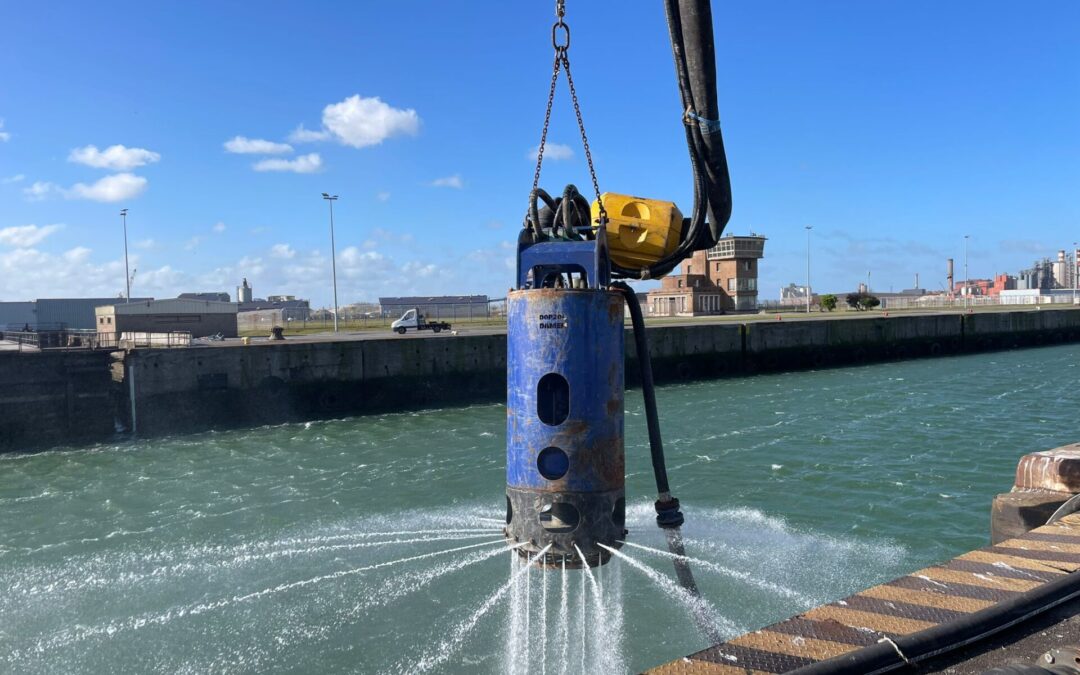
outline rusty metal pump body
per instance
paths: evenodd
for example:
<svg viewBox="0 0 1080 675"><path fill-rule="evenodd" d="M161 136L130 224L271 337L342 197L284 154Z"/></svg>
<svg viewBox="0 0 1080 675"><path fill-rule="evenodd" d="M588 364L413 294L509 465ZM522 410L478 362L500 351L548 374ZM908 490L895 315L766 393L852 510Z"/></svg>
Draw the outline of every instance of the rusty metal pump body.
<svg viewBox="0 0 1080 675"><path fill-rule="evenodd" d="M519 277L522 286L508 294L507 413L507 537L522 555L534 556L547 545L551 546L539 564L573 567L601 565L611 556L597 544L618 548L625 532L624 453L624 303L622 293L597 286L600 270L588 263L604 242L594 241L531 244ZM573 263L568 253L583 254L588 270ZM571 278L569 270L580 270L576 289L563 285Z"/></svg>

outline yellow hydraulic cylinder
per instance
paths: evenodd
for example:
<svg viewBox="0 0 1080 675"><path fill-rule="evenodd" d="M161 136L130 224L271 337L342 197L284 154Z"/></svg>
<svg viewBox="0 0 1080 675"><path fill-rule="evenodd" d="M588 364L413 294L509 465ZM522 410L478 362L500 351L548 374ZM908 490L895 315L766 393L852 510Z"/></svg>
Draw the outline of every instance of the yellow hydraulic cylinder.
<svg viewBox="0 0 1080 675"><path fill-rule="evenodd" d="M601 197L608 216L607 239L611 259L620 266L630 268L640 268L649 266L673 252L678 245L683 225L683 215L675 203L605 192ZM594 201L591 206L594 223L599 217L598 203Z"/></svg>

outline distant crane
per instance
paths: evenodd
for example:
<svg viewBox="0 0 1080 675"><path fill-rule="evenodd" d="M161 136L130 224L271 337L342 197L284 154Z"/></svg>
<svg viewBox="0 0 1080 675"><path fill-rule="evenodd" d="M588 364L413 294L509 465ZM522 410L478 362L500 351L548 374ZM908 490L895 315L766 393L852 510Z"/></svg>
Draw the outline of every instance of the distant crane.
<svg viewBox="0 0 1080 675"><path fill-rule="evenodd" d="M130 301L130 288L134 285L137 272L137 268L134 268L132 271L130 276L128 280L128 301Z"/></svg>

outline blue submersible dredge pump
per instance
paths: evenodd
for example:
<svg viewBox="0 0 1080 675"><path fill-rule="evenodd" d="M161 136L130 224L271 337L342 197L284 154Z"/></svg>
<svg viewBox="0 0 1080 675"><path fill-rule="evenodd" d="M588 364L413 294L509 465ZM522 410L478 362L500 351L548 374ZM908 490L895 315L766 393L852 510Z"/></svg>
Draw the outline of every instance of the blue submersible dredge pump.
<svg viewBox="0 0 1080 675"><path fill-rule="evenodd" d="M671 550L681 554L682 512L668 485L642 311L632 288L618 279L648 280L662 277L697 250L714 246L730 216L731 198L728 171L718 119L711 10L709 0L667 0L665 4L682 105L674 110L685 129L693 173L694 205L692 215L685 219L674 203L600 191L570 69L570 30L565 20L565 0L557 0L552 36L555 56L545 119L527 213L517 244L517 270L514 288L508 293L506 536L522 556L538 557L539 566L593 567L605 564L627 535L624 439L624 315L630 311L658 495L655 503L658 524L667 529ZM591 203L571 184L556 198L538 187L551 111L560 71L565 71L596 198ZM681 581L692 583L688 569L678 570Z"/></svg>

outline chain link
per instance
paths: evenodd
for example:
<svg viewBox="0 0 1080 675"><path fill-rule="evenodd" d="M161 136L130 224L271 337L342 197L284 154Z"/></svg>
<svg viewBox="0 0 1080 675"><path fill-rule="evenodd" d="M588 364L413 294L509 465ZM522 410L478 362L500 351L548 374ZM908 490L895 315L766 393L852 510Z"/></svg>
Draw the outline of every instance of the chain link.
<svg viewBox="0 0 1080 675"><path fill-rule="evenodd" d="M557 50L553 68L553 72L551 80L541 138L537 153L537 160L532 187L532 192L535 193L538 188L542 165L544 151L546 144L546 138L548 133L553 103L561 61L559 57L559 53Z"/></svg>
<svg viewBox="0 0 1080 675"><path fill-rule="evenodd" d="M606 223L607 219L607 214L603 204L589 144L582 117L574 83L572 78L569 60L564 50L562 56L563 66L565 70L579 129L581 136L592 183L597 200L601 224Z"/></svg>
<svg viewBox="0 0 1080 675"><path fill-rule="evenodd" d="M591 179L597 201L601 225L607 223L607 213L600 196L601 194L574 82L571 73L568 52L570 41L570 30L564 20L565 12L565 0L556 0L556 12L557 20L552 27L552 42L555 53L553 68L540 143L537 150L537 161L532 188L532 194L538 189L553 103L560 68L565 70L577 123L581 137ZM555 35L560 27L564 30L565 43L560 45Z"/></svg>

